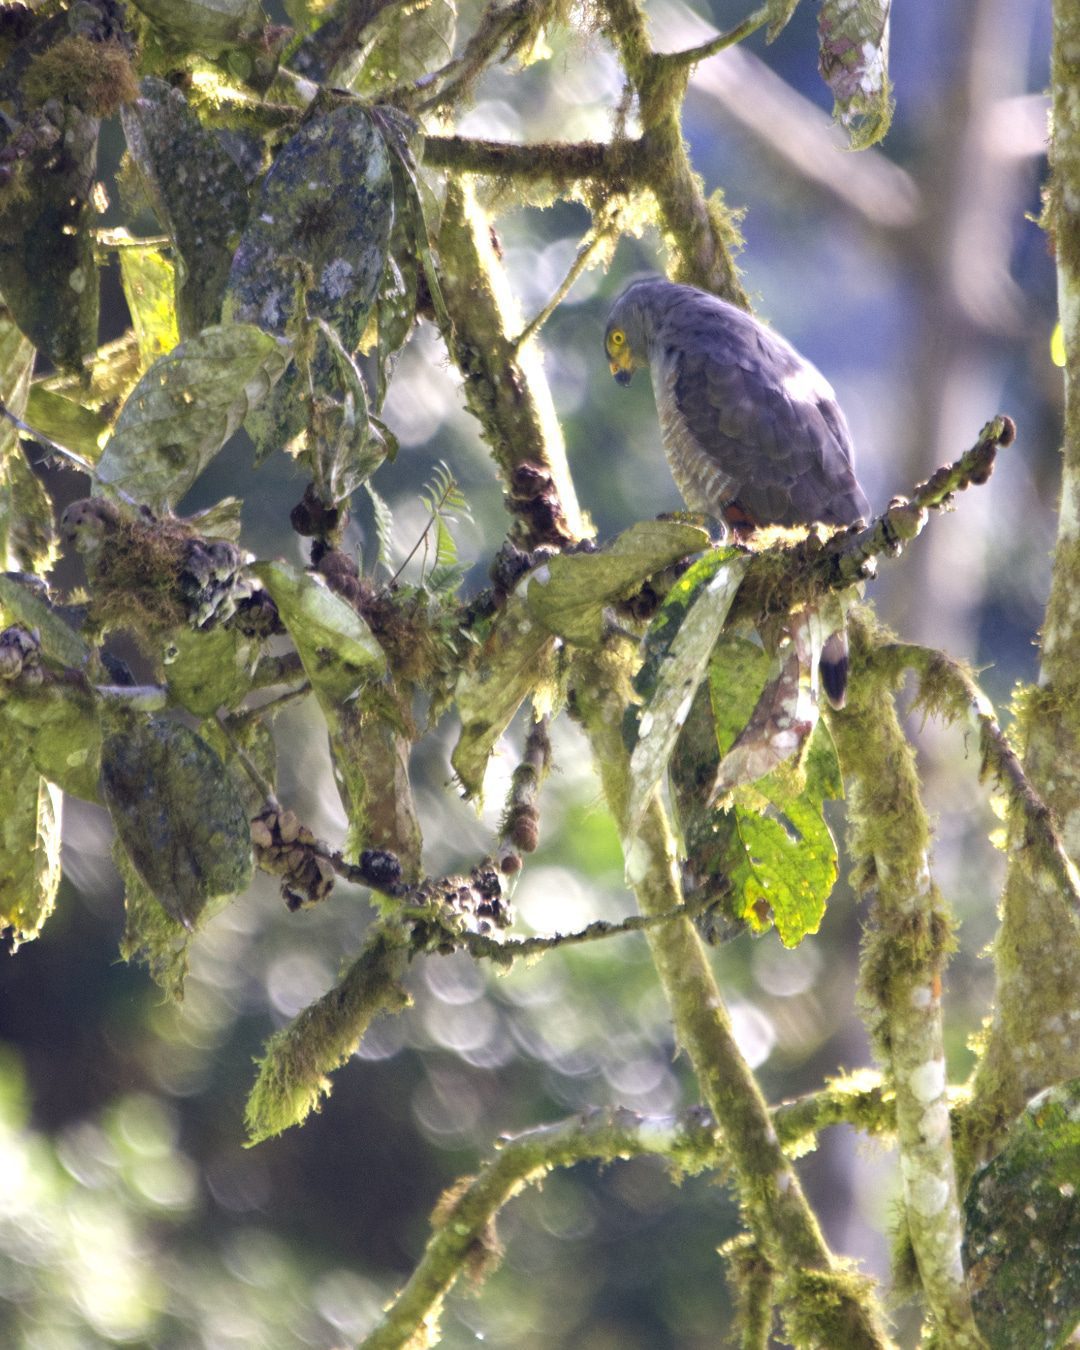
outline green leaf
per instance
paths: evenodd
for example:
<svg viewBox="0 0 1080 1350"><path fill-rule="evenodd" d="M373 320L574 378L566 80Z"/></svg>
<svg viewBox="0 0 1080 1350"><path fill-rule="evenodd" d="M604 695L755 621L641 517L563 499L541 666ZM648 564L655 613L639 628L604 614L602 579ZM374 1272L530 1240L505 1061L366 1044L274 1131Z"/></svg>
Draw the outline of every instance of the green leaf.
<svg viewBox="0 0 1080 1350"><path fill-rule="evenodd" d="M722 549L695 564L678 585L679 593L667 614L667 601L656 621L667 647L661 658L655 648L648 653L656 662L655 683L637 725L637 740L630 759L631 789L627 812L628 838L635 834L647 805L665 773L678 736L688 716L698 688L704 678L710 658L747 567L748 558ZM676 631L672 632L672 615L678 611L681 617ZM692 597L687 608L687 591Z"/></svg>
<svg viewBox="0 0 1080 1350"><path fill-rule="evenodd" d="M126 961L140 960L147 966L151 977L167 997L176 1003L182 1000L192 932L163 908L139 875L121 844L117 841L113 850L113 859L123 881L125 912L125 927L119 947L121 957Z"/></svg>
<svg viewBox="0 0 1080 1350"><path fill-rule="evenodd" d="M1053 1350L1073 1343L1080 1315L1080 1079L1050 1087L1030 1101L1009 1132L1001 1152L973 1176L965 1201L964 1265L968 1275L976 1321L991 1350Z"/></svg>
<svg viewBox="0 0 1080 1350"><path fill-rule="evenodd" d="M32 762L42 776L68 793L89 801L98 801L101 736L97 702L82 685L48 681L35 687L28 687L19 682L6 689L0 709L0 744L7 746L19 737L26 740Z"/></svg>
<svg viewBox="0 0 1080 1350"><path fill-rule="evenodd" d="M385 653L366 623L350 605L327 588L321 580L283 561L255 564L250 570L260 578L274 600L299 654L307 675L321 703L332 708L352 697L361 685L381 677L386 671Z"/></svg>
<svg viewBox="0 0 1080 1350"><path fill-rule="evenodd" d="M852 149L865 149L881 140L889 130L894 106L888 72L889 22L890 0L823 0L819 15L819 70L834 96L834 116L847 131Z"/></svg>
<svg viewBox="0 0 1080 1350"><path fill-rule="evenodd" d="M363 485L372 503L378 547L378 562L389 570L392 570L391 555L391 541L393 529L393 514L388 504L376 491L368 481Z"/></svg>
<svg viewBox="0 0 1080 1350"><path fill-rule="evenodd" d="M91 227L94 214L90 199L97 167L98 120L69 103L58 114L56 144L45 143L30 154L20 171L20 198L0 215L0 289L21 331L59 368L79 370L83 355L93 350L97 341L99 285Z"/></svg>
<svg viewBox="0 0 1080 1350"><path fill-rule="evenodd" d="M236 628L219 626L208 630L177 629L170 640L173 651L165 672L170 695L182 707L199 717L212 716L220 707L235 708L250 691L252 673L262 645L243 635Z"/></svg>
<svg viewBox="0 0 1080 1350"><path fill-rule="evenodd" d="M264 20L260 0L133 0L137 7L169 36L185 48L208 55L216 55L227 48L251 38L263 28Z"/></svg>
<svg viewBox="0 0 1080 1350"><path fill-rule="evenodd" d="M339 708L331 729L331 750L336 779L349 822L345 856L357 859L363 849L385 849L395 854L401 863L403 879L411 884L419 878L422 841L421 829L410 785L408 768L412 742L379 707L379 700L368 700L362 695Z"/></svg>
<svg viewBox="0 0 1080 1350"><path fill-rule="evenodd" d="M36 631L43 654L57 665L74 670L85 670L91 658L91 650L81 636L51 604L42 589L28 585L16 577L0 575L0 609L9 622L16 622L30 631Z"/></svg>
<svg viewBox="0 0 1080 1350"><path fill-rule="evenodd" d="M184 927L192 930L208 902L239 893L250 883L253 869L249 822L246 811L220 758L201 738L184 725L164 718L154 717L131 722L104 738L101 755L101 788L118 836L137 873L167 912Z"/></svg>
<svg viewBox="0 0 1080 1350"><path fill-rule="evenodd" d="M369 112L354 102L328 108L317 99L306 121L280 151L263 184L233 261L228 283L226 313L238 321L254 323L273 334L298 332L297 302L302 296L309 317L326 321L349 354L358 346L382 277L393 216L393 187L387 150ZM307 426L306 391L295 372L248 427L261 455L288 442ZM311 364L315 393L339 393L336 363L327 355Z"/></svg>
<svg viewBox="0 0 1080 1350"><path fill-rule="evenodd" d="M18 737L4 737L4 752L0 759L0 800L5 804L0 816L0 931L11 929L13 945L36 938L53 909L61 875L60 858L61 791L42 777L32 761L26 741Z"/></svg>
<svg viewBox="0 0 1080 1350"><path fill-rule="evenodd" d="M320 339L329 349L337 369L340 397L320 400L313 423L318 441L313 453L318 459L316 480L333 503L345 503L386 458L387 447L379 431L369 417L367 393L359 368L330 325L319 320Z"/></svg>
<svg viewBox="0 0 1080 1350"><path fill-rule="evenodd" d="M648 577L681 558L709 546L708 536L702 529L676 522L655 520L636 523L598 552L556 556L530 574L527 583L527 598L530 611L552 633L580 646L597 646L603 638L603 608L634 593Z"/></svg>
<svg viewBox="0 0 1080 1350"><path fill-rule="evenodd" d="M158 360L140 380L126 402L97 467L98 479L159 511L175 505L253 409L259 405L284 372L289 358L289 345L249 324L229 324L207 329Z"/></svg>
<svg viewBox="0 0 1080 1350"><path fill-rule="evenodd" d="M457 14L453 0L421 0L417 5L386 6L363 31L363 45L337 64L332 74L332 82L364 97L372 98L382 91L400 85L411 85L428 73L446 64L453 56Z"/></svg>
<svg viewBox="0 0 1080 1350"><path fill-rule="evenodd" d="M111 428L110 419L102 413L60 393L49 390L43 382L32 384L24 419L39 432L79 453L92 462L96 462Z"/></svg>
<svg viewBox="0 0 1080 1350"><path fill-rule="evenodd" d="M5 570L45 573L53 560L55 534L51 506L44 486L29 467L21 448L17 429L6 417L0 420L0 567ZM34 348L18 329L9 311L0 305L0 401L14 416L25 419L34 359Z"/></svg>
<svg viewBox="0 0 1080 1350"><path fill-rule="evenodd" d="M181 336L189 337L218 321L233 254L249 214L249 197L244 175L214 135L202 127L180 91L152 76L141 81L141 99L121 111L121 118L131 155L158 217L172 238L181 262L175 295ZM123 264L127 250L120 251Z"/></svg>
<svg viewBox="0 0 1080 1350"><path fill-rule="evenodd" d="M129 244L118 249L122 284L139 347L141 365L144 370L176 346L180 339L176 316L176 268L158 247Z"/></svg>
<svg viewBox="0 0 1080 1350"><path fill-rule="evenodd" d="M554 639L536 619L520 590L514 592L498 615L473 667L460 673L454 694L462 725L451 761L468 797L478 797L482 789L484 774L490 754L524 699L551 678Z"/></svg>

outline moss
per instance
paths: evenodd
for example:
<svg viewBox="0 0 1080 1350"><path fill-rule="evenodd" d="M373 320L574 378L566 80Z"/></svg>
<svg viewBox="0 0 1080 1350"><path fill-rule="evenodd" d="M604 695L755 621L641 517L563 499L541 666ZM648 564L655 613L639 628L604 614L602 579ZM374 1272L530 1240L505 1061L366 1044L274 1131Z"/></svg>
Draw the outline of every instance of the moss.
<svg viewBox="0 0 1080 1350"><path fill-rule="evenodd" d="M30 106L40 106L52 97L73 104L96 117L107 117L138 97L138 86L128 54L118 42L94 42L83 36L73 35L64 38L32 60L22 78L22 89Z"/></svg>
<svg viewBox="0 0 1080 1350"><path fill-rule="evenodd" d="M832 1270L799 1269L786 1276L780 1286L782 1316L788 1336L794 1346L830 1350L867 1344L865 1333L853 1315L853 1309L873 1306L873 1280L849 1267L840 1266Z"/></svg>

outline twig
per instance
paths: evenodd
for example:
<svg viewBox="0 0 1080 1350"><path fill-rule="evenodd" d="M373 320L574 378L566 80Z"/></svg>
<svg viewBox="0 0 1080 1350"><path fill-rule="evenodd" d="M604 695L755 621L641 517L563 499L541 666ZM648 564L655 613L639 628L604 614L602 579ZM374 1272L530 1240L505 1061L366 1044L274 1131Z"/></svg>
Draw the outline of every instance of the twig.
<svg viewBox="0 0 1080 1350"><path fill-rule="evenodd" d="M1036 790L996 718L993 705L966 668L940 651L912 644L894 642L881 645L869 654L870 665L900 672L906 668L916 672L920 680L920 701L932 712L942 712L951 717L966 716L978 733L983 775L992 774L1004 788L1026 822L1029 839L1039 845L1043 860L1054 876L1075 923L1080 924L1080 874L1066 850L1056 816Z"/></svg>
<svg viewBox="0 0 1080 1350"><path fill-rule="evenodd" d="M589 180L606 185L614 190L626 190L644 181L646 164L638 141L592 142L535 142L522 144L456 135L426 135L423 140L423 162L427 167L527 182L554 180L564 183Z"/></svg>
<svg viewBox="0 0 1080 1350"><path fill-rule="evenodd" d="M707 1109L697 1106L671 1117L645 1117L624 1108L596 1109L501 1140L498 1156L483 1166L467 1186L446 1193L432 1217L433 1232L421 1260L376 1327L361 1344L360 1350L398 1350L410 1344L420 1326L430 1326L443 1299L461 1274L477 1264L484 1255L493 1256L489 1243L493 1222L500 1209L526 1186L540 1182L553 1169L592 1160L610 1162L648 1155L660 1156L685 1172L719 1168L728 1160L722 1134ZM875 1129L889 1129L891 1110L879 1084L867 1082L854 1089L842 1080L811 1096L773 1108L772 1119L777 1134L784 1142L796 1142L824 1127L845 1121Z"/></svg>
<svg viewBox="0 0 1080 1350"><path fill-rule="evenodd" d="M275 714L287 705L305 698L311 691L311 685L307 680L300 685L264 702L265 703L230 714L229 721L231 728L242 730L259 721L268 713Z"/></svg>
<svg viewBox="0 0 1080 1350"><path fill-rule="evenodd" d="M293 651L278 655L264 656L258 661L250 682L251 689L260 689L304 678L304 669L299 654Z"/></svg>
<svg viewBox="0 0 1080 1350"><path fill-rule="evenodd" d="M694 47L680 51L659 54L661 61L671 69L689 68L714 55L738 43L766 24L769 19L769 6L761 6L739 24L726 31Z"/></svg>
<svg viewBox="0 0 1080 1350"><path fill-rule="evenodd" d="M536 334L566 296L578 278L585 270L592 255L603 242L613 227L606 230L597 228L579 248L573 262L563 280L545 305L511 342L512 349L516 352Z"/></svg>
<svg viewBox="0 0 1080 1350"><path fill-rule="evenodd" d="M528 1184L540 1182L554 1167L566 1167L585 1160L609 1161L650 1154L677 1161L681 1168L696 1170L717 1164L717 1131L707 1114L695 1109L676 1117L646 1118L624 1109L593 1110L565 1121L535 1129L502 1142L501 1152L459 1193L447 1192L432 1218L434 1232L416 1269L373 1331L361 1343L360 1350L400 1350L414 1343L419 1327L430 1328L447 1293L465 1269L482 1270L484 1254L492 1265L499 1255L494 1245L493 1220L504 1204Z"/></svg>

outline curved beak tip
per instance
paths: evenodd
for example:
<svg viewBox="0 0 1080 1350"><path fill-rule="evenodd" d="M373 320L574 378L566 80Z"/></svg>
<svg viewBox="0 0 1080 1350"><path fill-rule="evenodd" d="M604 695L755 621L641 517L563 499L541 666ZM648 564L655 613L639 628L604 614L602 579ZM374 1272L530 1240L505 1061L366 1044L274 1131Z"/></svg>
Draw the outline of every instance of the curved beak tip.
<svg viewBox="0 0 1080 1350"><path fill-rule="evenodd" d="M632 370L625 368L621 368L611 362L611 370L615 380L620 386L628 386L632 378Z"/></svg>

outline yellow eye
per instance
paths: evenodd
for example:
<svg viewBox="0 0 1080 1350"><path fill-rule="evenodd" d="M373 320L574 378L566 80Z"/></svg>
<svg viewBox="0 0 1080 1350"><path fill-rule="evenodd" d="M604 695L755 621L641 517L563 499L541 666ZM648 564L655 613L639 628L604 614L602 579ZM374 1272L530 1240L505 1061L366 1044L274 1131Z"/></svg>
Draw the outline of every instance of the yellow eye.
<svg viewBox="0 0 1080 1350"><path fill-rule="evenodd" d="M616 329L611 332L609 339L609 344L612 349L617 349L623 345L626 340L625 334L622 330Z"/></svg>

